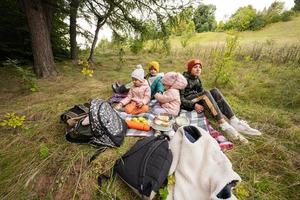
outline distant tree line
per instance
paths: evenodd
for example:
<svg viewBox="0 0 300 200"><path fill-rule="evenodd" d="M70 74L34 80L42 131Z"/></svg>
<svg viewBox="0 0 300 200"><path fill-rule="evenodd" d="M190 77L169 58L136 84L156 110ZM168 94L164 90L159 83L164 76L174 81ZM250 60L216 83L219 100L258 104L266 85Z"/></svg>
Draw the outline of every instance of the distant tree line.
<svg viewBox="0 0 300 200"><path fill-rule="evenodd" d="M262 11L258 11L255 9L250 5L243 7L239 8L229 19L226 23L224 23L220 22L217 27L217 31L227 30L231 30L232 29L240 31L253 30L258 30L264 27L269 24L274 23L281 21L289 21L295 14L295 13L294 9L284 11L284 4L283 2L275 1L267 8L266 8Z"/></svg>
<svg viewBox="0 0 300 200"><path fill-rule="evenodd" d="M277 1L273 2L270 6L262 11L258 11L250 5L244 7L240 7L226 22L220 21L222 22L217 23L215 16L216 7L210 4L208 5L201 3L195 10L191 7L183 11L176 16L181 20L177 27L173 27L171 32L175 35L182 35L184 30L192 31L200 33L200 32L234 30L240 31L253 30L258 30L264 27L269 24L274 23L281 21L289 21L296 14L300 11L300 0L295 0L294 3L295 3L294 7L290 10L284 10L284 3Z"/></svg>

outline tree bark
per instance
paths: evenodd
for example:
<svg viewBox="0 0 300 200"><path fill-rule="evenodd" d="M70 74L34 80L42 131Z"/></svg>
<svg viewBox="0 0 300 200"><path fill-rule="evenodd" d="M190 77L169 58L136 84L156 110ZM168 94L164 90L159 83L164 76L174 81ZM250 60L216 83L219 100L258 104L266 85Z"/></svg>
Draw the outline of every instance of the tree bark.
<svg viewBox="0 0 300 200"><path fill-rule="evenodd" d="M34 61L33 69L38 78L49 77L47 76L57 75L57 71L56 71L51 43L50 36L50 32L49 28L51 27L51 23L49 21L47 17L50 13L50 10L45 10L47 6L43 6L42 0L21 0L22 5L24 9L27 19L31 36L32 49Z"/></svg>
<svg viewBox="0 0 300 200"><path fill-rule="evenodd" d="M77 13L79 5L79 0L71 0L70 5L70 40L71 54L71 58L72 60L76 60L78 58L77 47L76 35L77 35L76 29L77 17Z"/></svg>
<svg viewBox="0 0 300 200"><path fill-rule="evenodd" d="M94 39L91 47L90 54L88 60L89 61L93 63L94 61L94 50L98 39L98 35L99 31L103 24L102 21L103 23L103 19L102 17L98 17L97 22L97 26L95 32Z"/></svg>
<svg viewBox="0 0 300 200"><path fill-rule="evenodd" d="M52 4L51 6L50 3L42 3L42 5L44 12L45 18L49 32L50 36L51 34L51 33L53 25L53 21L55 9Z"/></svg>

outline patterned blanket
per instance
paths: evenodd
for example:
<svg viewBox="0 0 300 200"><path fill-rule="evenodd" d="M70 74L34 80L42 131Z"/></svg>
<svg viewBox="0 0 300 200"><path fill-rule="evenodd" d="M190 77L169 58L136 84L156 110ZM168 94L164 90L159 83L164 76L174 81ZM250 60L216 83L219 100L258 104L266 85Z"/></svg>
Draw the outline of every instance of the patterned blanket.
<svg viewBox="0 0 300 200"><path fill-rule="evenodd" d="M190 124L193 125L198 126L202 128L207 131L209 130L207 125L206 118L203 113L197 114L199 113L193 112L188 112L183 110L180 114L180 116L184 116L188 118L190 120ZM147 132L134 129L128 129L126 136L139 136L143 137L146 136L150 136L154 134L154 132L151 128L151 130ZM149 113L143 113L138 115L134 115L128 114L124 112L119 112L120 117L123 119L134 117L143 117L151 121L153 120L155 116L153 114Z"/></svg>
<svg viewBox="0 0 300 200"><path fill-rule="evenodd" d="M190 125L194 125L200 127L209 132L212 137L216 139L220 146L223 151L228 150L233 148L233 143L232 143L225 138L220 132L215 130L208 122L207 118L205 117L204 113L198 113L195 111L191 111L181 110L179 116L183 116L188 118L190 122ZM151 121L153 120L155 116L151 113L151 108L155 105L156 101L157 100L153 100L149 103L150 109L150 113L143 113L139 115L134 115L128 114L124 112L119 112L119 115L124 119L135 116L142 117L143 117L150 120ZM147 137L151 136L155 134L155 132L152 128L150 131L142 131L134 129L128 129L126 135L126 136L141 137ZM176 129L171 131L167 132L164 133L171 136L175 133ZM119 100L123 98L123 96L116 96L119 97L113 100L117 100L113 102L118 102Z"/></svg>
<svg viewBox="0 0 300 200"><path fill-rule="evenodd" d="M145 137L153 136L154 132L152 128L150 131L144 131L133 129L128 129L126 135L127 136ZM120 117L125 120L126 118L137 117L143 117L151 121L153 120L155 116L153 114L149 113L143 113L138 115L134 115L128 114L124 112L119 112Z"/></svg>
<svg viewBox="0 0 300 200"><path fill-rule="evenodd" d="M200 127L207 131L208 131L207 121L205 116L203 112L202 113L198 113L195 111L191 111L181 110L179 116L183 116L188 118L190 121L190 125L192 125Z"/></svg>

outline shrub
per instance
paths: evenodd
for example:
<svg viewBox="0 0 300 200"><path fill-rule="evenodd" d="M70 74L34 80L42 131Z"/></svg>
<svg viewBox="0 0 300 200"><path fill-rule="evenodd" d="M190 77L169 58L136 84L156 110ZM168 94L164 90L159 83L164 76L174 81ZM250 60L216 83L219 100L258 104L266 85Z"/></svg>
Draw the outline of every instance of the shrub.
<svg viewBox="0 0 300 200"><path fill-rule="evenodd" d="M237 10L236 12L225 25L225 29L230 30L230 29L234 29L240 31L250 30L251 24L254 20L256 17L256 10L251 6L245 6L247 7L242 7Z"/></svg>
<svg viewBox="0 0 300 200"><path fill-rule="evenodd" d="M119 62L118 66L116 68L117 71L121 70L123 65L124 65L125 61L124 54L125 56L125 52L122 46L119 50L118 54Z"/></svg>
<svg viewBox="0 0 300 200"><path fill-rule="evenodd" d="M281 20L284 21L290 21L291 20L293 15L295 14L294 11L290 10L288 11L284 11L281 15Z"/></svg>
<svg viewBox="0 0 300 200"><path fill-rule="evenodd" d="M47 146L45 146L47 145L43 143L40 145L39 154L40 158L44 159L48 157L49 155L49 150Z"/></svg>
<svg viewBox="0 0 300 200"><path fill-rule="evenodd" d="M226 41L226 45L224 53L220 51L216 52L215 55L216 65L215 63L214 74L215 78L214 81L214 85L219 86L226 86L231 84L235 81L232 75L233 71L234 61L234 54L236 49L238 45L238 36L234 35L231 36L227 37Z"/></svg>
<svg viewBox="0 0 300 200"><path fill-rule="evenodd" d="M259 30L264 27L265 27L267 23L266 21L266 17L264 15L260 14L258 14L258 16L257 14L255 18L253 18L253 20L251 22L249 27L250 29L256 31L254 30Z"/></svg>
<svg viewBox="0 0 300 200"><path fill-rule="evenodd" d="M83 67L81 71L81 72L85 77L90 76L88 77L92 77L94 72L91 68L90 65L91 64L87 61L78 60L78 63L77 64Z"/></svg>
<svg viewBox="0 0 300 200"><path fill-rule="evenodd" d="M11 113L7 113L3 116L7 119L4 119L1 123L0 121L0 126L6 126L11 127L15 129L19 127L23 128L27 128L23 125L23 123L26 117L24 116L26 115L19 116L15 116L17 115L13 112Z"/></svg>
<svg viewBox="0 0 300 200"><path fill-rule="evenodd" d="M183 48L184 48L188 45L190 41L192 36L193 36L193 33L187 33L185 34L181 37L180 42Z"/></svg>
<svg viewBox="0 0 300 200"><path fill-rule="evenodd" d="M131 40L130 44L130 48L131 52L135 53L133 54L138 54L143 48L144 47L144 43L143 40L139 39L134 39L132 40Z"/></svg>
<svg viewBox="0 0 300 200"><path fill-rule="evenodd" d="M20 77L21 79L22 80L24 89L29 90L33 92L34 92L38 91L38 87L36 81L36 77L34 73L29 69L20 67L19 65L19 61L18 60L10 59L9 58L4 62L2 64L7 67L11 67L15 69L15 73L19 79Z"/></svg>

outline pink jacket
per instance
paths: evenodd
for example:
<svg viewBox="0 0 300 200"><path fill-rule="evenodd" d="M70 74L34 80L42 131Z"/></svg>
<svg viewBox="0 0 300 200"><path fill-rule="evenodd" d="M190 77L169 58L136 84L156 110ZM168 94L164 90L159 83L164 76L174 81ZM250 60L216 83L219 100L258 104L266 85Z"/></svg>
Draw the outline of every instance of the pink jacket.
<svg viewBox="0 0 300 200"><path fill-rule="evenodd" d="M184 76L179 73L173 72L169 72L164 75L163 80L162 80L165 85L169 85L172 87L166 91L162 94L158 93L154 96L160 104L162 108L164 108L167 112L169 114L176 116L179 114L181 102L180 99L180 94L179 90L180 90L184 89L187 85L187 81Z"/></svg>
<svg viewBox="0 0 300 200"><path fill-rule="evenodd" d="M151 98L151 90L149 85L147 81L145 80L144 80L142 85L139 87L132 86L129 91L127 97L120 101L123 105L126 105L132 101L136 102L137 103L141 103L145 104L145 105L149 103Z"/></svg>

